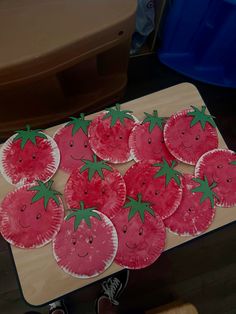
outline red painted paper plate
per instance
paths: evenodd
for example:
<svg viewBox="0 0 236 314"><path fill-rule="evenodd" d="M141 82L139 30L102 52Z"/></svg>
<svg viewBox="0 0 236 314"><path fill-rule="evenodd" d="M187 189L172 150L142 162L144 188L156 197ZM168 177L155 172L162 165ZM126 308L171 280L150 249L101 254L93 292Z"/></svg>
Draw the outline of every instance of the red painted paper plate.
<svg viewBox="0 0 236 314"><path fill-rule="evenodd" d="M138 122L137 118L134 117L129 110L121 110L120 105L115 105L117 107L108 109L93 120L90 125L88 130L89 136L89 141L92 149L95 153L98 156L102 159L108 161L112 163L124 163L130 161L132 158L128 142L129 142L129 137L132 129Z"/></svg>
<svg viewBox="0 0 236 314"><path fill-rule="evenodd" d="M72 209L70 214L66 216L66 217L59 232L53 242L53 253L58 265L67 273L75 277L82 278L88 278L97 276L106 270L112 263L116 255L118 243L117 234L112 222L103 214L91 208L84 208L84 203L81 201L79 209Z"/></svg>
<svg viewBox="0 0 236 314"><path fill-rule="evenodd" d="M0 210L0 230L3 237L12 245L22 248L37 248L45 245L52 240L60 229L64 216L64 210L62 200L57 196L61 194L51 188L53 182L51 179L49 182L45 183L39 180L37 184L29 184L19 187L13 191L8 193L1 203Z"/></svg>
<svg viewBox="0 0 236 314"><path fill-rule="evenodd" d="M198 159L206 152L213 149L218 147L218 137L215 123L211 115L205 114L206 107L203 105L201 110L194 106L192 106L192 109L186 109L178 112L172 115L168 120L164 127L164 137L165 143L168 149L175 158L183 162L188 164L195 165Z"/></svg>
<svg viewBox="0 0 236 314"><path fill-rule="evenodd" d="M161 218L155 214L150 205L150 203L142 201L142 195L138 194L135 199L128 196L128 200L124 207L123 211L119 212L112 221L116 228L118 236L118 249L115 261L118 264L124 267L132 269L139 269L147 267L156 261L164 249L166 236L165 227Z"/></svg>
<svg viewBox="0 0 236 314"><path fill-rule="evenodd" d="M183 174L183 195L182 200L180 205L170 218L164 219L164 223L167 228L174 233L184 236L193 236L198 235L204 232L208 229L212 222L214 218L215 214L215 200L214 185L210 186L207 180L202 180L193 176L189 174Z"/></svg>
<svg viewBox="0 0 236 314"><path fill-rule="evenodd" d="M236 206L236 152L226 149L215 149L204 154L198 161L195 170L195 175L201 178L205 176L208 178L210 185L214 182L218 185L214 189L218 197L216 201L216 205L222 207L231 207Z"/></svg>
<svg viewBox="0 0 236 314"><path fill-rule="evenodd" d="M94 155L94 161L84 160L84 166L73 171L70 176L66 184L64 194L66 202L69 208L77 208L79 205L82 199L87 207L95 206L99 211L111 218L119 211L121 210L126 198L126 188L124 180L119 171L102 161L98 161L96 156Z"/></svg>
<svg viewBox="0 0 236 314"><path fill-rule="evenodd" d="M135 161L150 160L157 160L161 161L164 157L168 162L175 160L175 157L171 155L166 146L164 142L163 130L165 119L158 116L157 110L154 110L152 115L148 113L145 113L146 117L141 124L137 124L132 130L129 139L129 146L131 150L131 154L132 154Z"/></svg>
<svg viewBox="0 0 236 314"><path fill-rule="evenodd" d="M168 217L173 214L178 207L181 201L182 193L181 174L174 169L175 164L174 160L171 165L163 158L163 162L149 161L144 161L138 162L128 169L124 176L124 178L126 185L127 195L134 197L139 193L141 193L143 197L143 201L150 202L155 213L163 219Z"/></svg>
<svg viewBox="0 0 236 314"><path fill-rule="evenodd" d="M3 177L10 183L17 186L33 182L36 180L40 180L44 182L48 181L55 173L59 165L60 159L60 153L56 142L49 136L39 130L30 130L30 126L27 126L26 130L19 130L4 143L0 151L0 169Z"/></svg>
<svg viewBox="0 0 236 314"><path fill-rule="evenodd" d="M54 139L59 147L61 156L59 168L69 173L73 170L83 165L82 159L86 159L91 160L93 159L93 151L92 151L89 143L87 134L89 125L91 121L84 118L84 114L80 114L80 118L71 117L71 121L63 125L58 129L54 135Z"/></svg>

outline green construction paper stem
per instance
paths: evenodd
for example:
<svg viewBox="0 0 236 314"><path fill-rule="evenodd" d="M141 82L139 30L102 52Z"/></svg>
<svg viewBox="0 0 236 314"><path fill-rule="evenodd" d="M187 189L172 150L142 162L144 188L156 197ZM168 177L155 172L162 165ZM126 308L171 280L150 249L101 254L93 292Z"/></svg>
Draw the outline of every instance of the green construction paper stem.
<svg viewBox="0 0 236 314"><path fill-rule="evenodd" d="M60 204L59 196L62 195L60 192L53 190L52 189L53 180L49 180L49 181L45 183L39 180L37 180L38 185L36 185L28 189L30 191L36 191L36 193L33 197L31 201L33 204L41 199L43 199L44 209L46 210L50 199L54 200L58 207Z"/></svg>
<svg viewBox="0 0 236 314"><path fill-rule="evenodd" d="M108 111L105 115L102 120L103 120L107 119L111 117L111 122L110 126L113 128L117 121L121 121L120 122L123 126L125 122L124 119L128 119L134 121L135 121L133 117L129 114L133 112L129 110L121 110L119 104L116 104L115 107L106 109Z"/></svg>
<svg viewBox="0 0 236 314"><path fill-rule="evenodd" d="M147 116L146 117L143 121L142 124L147 123L149 123L149 133L151 133L155 127L156 126L163 130L164 120L165 119L158 116L158 112L157 110L153 110L153 115L150 114L145 112L143 113Z"/></svg>
<svg viewBox="0 0 236 314"><path fill-rule="evenodd" d="M113 170L109 165L104 162L106 161L97 161L97 157L94 153L93 157L93 161L89 160L82 159L82 161L86 164L80 169L80 173L82 173L87 170L88 170L88 180L91 181L93 177L94 177L96 173L100 176L103 181L104 179L104 175L103 171L106 170L110 171L112 172Z"/></svg>
<svg viewBox="0 0 236 314"><path fill-rule="evenodd" d="M93 217L99 220L102 220L101 216L97 213L98 212L93 211L97 209L95 207L85 208L84 203L83 201L80 201L80 208L73 208L71 209L73 212L67 215L65 219L67 221L70 219L74 217L75 218L74 223L74 231L76 231L83 220L84 220L88 227L91 228L91 217Z"/></svg>
<svg viewBox="0 0 236 314"><path fill-rule="evenodd" d="M136 214L140 214L139 215L143 224L145 221L145 212L147 212L153 216L155 217L155 214L153 210L151 209L150 204L149 202L143 202L142 199L142 195L140 192L137 196L137 200L136 200L133 198L128 196L129 202L127 202L124 206L124 208L130 208L130 210L128 216L128 221L133 218Z"/></svg>
<svg viewBox="0 0 236 314"><path fill-rule="evenodd" d="M204 176L204 180L203 180L199 178L193 178L192 180L197 183L199 184L199 186L195 188L191 189L192 194L197 192L202 193L202 196L200 200L200 204L201 204L207 199L209 199L211 204L211 207L214 208L214 198L219 199L217 195L212 189L217 186L217 183L215 182L212 183L210 187L208 180L206 176Z"/></svg>
<svg viewBox="0 0 236 314"><path fill-rule="evenodd" d="M177 184L179 186L181 185L181 181L179 177L183 175L178 171L174 169L173 169L176 164L175 160L174 162L173 160L170 166L165 158L162 158L163 162L161 163L156 163L152 165L155 167L160 167L160 169L158 170L154 176L154 178L159 178L157 177L165 176L165 186L168 186L169 182L173 179Z"/></svg>
<svg viewBox="0 0 236 314"><path fill-rule="evenodd" d="M236 160L231 162L230 163L230 164L235 165L236 165Z"/></svg>
<svg viewBox="0 0 236 314"><path fill-rule="evenodd" d="M20 140L21 142L20 146L22 150L23 150L25 146L28 141L36 145L36 140L37 136L39 138L47 139L47 137L44 133L40 132L42 131L41 129L31 130L29 125L26 125L26 130L18 130L16 131L16 135L13 140L13 141Z"/></svg>
<svg viewBox="0 0 236 314"><path fill-rule="evenodd" d="M66 124L65 127L67 127L71 125L73 126L72 131L72 136L74 136L81 128L85 135L89 134L88 133L88 128L91 122L91 120L85 120L85 116L84 113L81 113L79 118L74 117L70 117L71 121Z"/></svg>
<svg viewBox="0 0 236 314"><path fill-rule="evenodd" d="M198 123L200 123L203 130L204 130L207 122L215 128L216 128L216 125L213 119L214 117L205 113L206 109L206 106L202 106L201 111L196 107L195 106L191 106L193 109L194 110L189 112L188 111L187 116L193 116L193 118L190 124L190 127L192 127Z"/></svg>

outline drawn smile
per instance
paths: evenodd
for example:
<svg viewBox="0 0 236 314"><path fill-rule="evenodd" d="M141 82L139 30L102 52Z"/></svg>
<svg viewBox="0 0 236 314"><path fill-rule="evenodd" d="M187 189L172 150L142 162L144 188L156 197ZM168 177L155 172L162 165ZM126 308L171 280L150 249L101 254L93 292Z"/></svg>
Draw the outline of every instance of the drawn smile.
<svg viewBox="0 0 236 314"><path fill-rule="evenodd" d="M29 228L31 226L29 225L26 226L21 223L19 219L19 225L23 228Z"/></svg>
<svg viewBox="0 0 236 314"><path fill-rule="evenodd" d="M81 256L78 252L78 256L81 257L86 257L88 254L88 252L86 253L82 255Z"/></svg>
<svg viewBox="0 0 236 314"><path fill-rule="evenodd" d="M132 245L131 245L127 242L125 243L128 248L131 249L136 249L137 248L137 244L135 243Z"/></svg>
<svg viewBox="0 0 236 314"><path fill-rule="evenodd" d="M192 145L188 146L183 143L181 144L185 147L183 148L189 149L193 146Z"/></svg>
<svg viewBox="0 0 236 314"><path fill-rule="evenodd" d="M216 175L214 174L212 174L212 178L213 182L214 182L218 183L220 178Z"/></svg>
<svg viewBox="0 0 236 314"><path fill-rule="evenodd" d="M78 158L71 155L70 157L74 160L76 160L77 161L82 159L83 157L83 156Z"/></svg>

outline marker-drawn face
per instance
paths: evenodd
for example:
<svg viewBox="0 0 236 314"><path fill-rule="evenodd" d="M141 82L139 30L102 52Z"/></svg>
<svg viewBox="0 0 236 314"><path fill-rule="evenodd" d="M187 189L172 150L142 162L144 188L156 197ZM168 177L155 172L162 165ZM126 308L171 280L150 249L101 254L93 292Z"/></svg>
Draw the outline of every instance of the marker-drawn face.
<svg viewBox="0 0 236 314"><path fill-rule="evenodd" d="M111 264L117 249L117 236L114 227L108 219L108 218L100 213L98 214L102 217L101 221L91 216L91 226L90 228L84 220L80 224L77 230L74 230L74 219L64 221L60 231L55 239L53 247L57 262L62 269L75 276L82 277L92 277L97 275L106 269Z"/></svg>
<svg viewBox="0 0 236 314"><path fill-rule="evenodd" d="M72 130L73 126L71 125L69 126L64 126L55 134L54 138L57 143L60 150L61 156L60 168L70 173L73 169L80 167L83 163L81 159L92 160L93 153L90 147L87 135L80 129L72 136Z"/></svg>
<svg viewBox="0 0 236 314"><path fill-rule="evenodd" d="M119 264L132 269L144 268L151 264L158 258L161 253L164 246L165 236L165 228L163 228L163 224L160 218L158 219L150 215L149 213L145 214L145 223L142 222L138 213L129 220L128 221L129 208L124 208L121 212L117 214L113 221L117 231L118 237L118 241L119 245L115 261Z"/></svg>
<svg viewBox="0 0 236 314"><path fill-rule="evenodd" d="M0 208L1 224L1 231L6 240L15 245L20 247L24 247L28 248L41 246L44 242L48 242L59 228L63 217L63 210L62 206L58 206L53 200L50 199L46 210L44 207L43 198L32 204L32 199L36 193L32 191L28 191L28 188L32 185L28 185L17 189L8 195L3 201Z"/></svg>

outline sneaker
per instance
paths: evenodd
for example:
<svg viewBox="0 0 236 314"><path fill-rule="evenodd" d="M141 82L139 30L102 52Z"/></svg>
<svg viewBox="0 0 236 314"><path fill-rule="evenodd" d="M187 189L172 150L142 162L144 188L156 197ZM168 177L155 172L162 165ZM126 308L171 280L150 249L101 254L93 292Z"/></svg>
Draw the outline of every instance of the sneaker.
<svg viewBox="0 0 236 314"><path fill-rule="evenodd" d="M105 304L106 309L110 308L111 313L114 313L112 305L119 305L118 299L124 290L128 282L129 274L129 270L124 270L122 271L117 273L102 282L102 290L103 290L102 294L98 299L96 305L96 309L98 314L102 313L106 313L103 310Z"/></svg>
<svg viewBox="0 0 236 314"><path fill-rule="evenodd" d="M61 300L59 300L54 302L50 304L49 305L49 314L68 314L67 308L66 307L63 301Z"/></svg>

